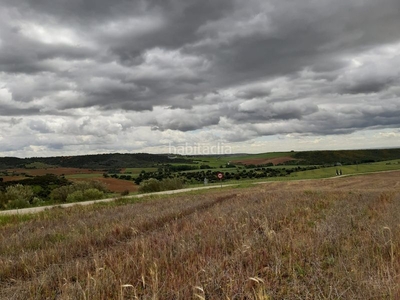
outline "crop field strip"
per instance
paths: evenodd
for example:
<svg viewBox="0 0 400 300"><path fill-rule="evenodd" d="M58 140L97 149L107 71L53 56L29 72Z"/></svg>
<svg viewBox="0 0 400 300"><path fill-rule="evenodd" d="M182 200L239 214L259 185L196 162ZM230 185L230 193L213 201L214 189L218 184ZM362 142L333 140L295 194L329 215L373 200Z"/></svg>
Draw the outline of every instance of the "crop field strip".
<svg viewBox="0 0 400 300"><path fill-rule="evenodd" d="M274 299L397 299L400 285L398 252L400 248L400 199L399 172L356 177L298 182L277 182L247 189L213 192L208 194L176 196L139 203L114 207L94 207L58 209L26 222L12 222L0 227L0 269L1 287L0 298L27 299L194 299L266 299L267 295Z"/></svg>

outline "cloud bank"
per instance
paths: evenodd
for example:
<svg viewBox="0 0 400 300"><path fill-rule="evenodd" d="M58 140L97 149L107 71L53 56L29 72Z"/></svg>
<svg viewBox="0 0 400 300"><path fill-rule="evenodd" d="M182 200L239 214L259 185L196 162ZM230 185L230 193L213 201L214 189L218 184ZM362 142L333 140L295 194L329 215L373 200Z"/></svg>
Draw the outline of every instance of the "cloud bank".
<svg viewBox="0 0 400 300"><path fill-rule="evenodd" d="M64 1L42 0L1 0L0 21L0 155L35 156L111 152L168 152L168 146L184 143L229 144L236 152L254 152L288 150L382 147L400 147L400 121L400 2L396 0L317 1L237 0L200 1L190 0L162 0L130 1L76 0Z"/></svg>

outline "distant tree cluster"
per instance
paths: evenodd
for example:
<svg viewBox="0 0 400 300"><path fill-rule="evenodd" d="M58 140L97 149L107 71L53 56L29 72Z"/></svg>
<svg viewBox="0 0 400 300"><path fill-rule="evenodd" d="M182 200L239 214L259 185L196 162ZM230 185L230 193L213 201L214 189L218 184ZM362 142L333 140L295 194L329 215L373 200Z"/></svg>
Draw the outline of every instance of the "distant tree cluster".
<svg viewBox="0 0 400 300"><path fill-rule="evenodd" d="M15 168L37 168L40 166L57 167L66 167L109 170L125 168L126 166L135 167L150 167L159 164L167 164L171 162L167 155L158 154L138 153L130 154L113 153L109 154L98 154L92 155L70 156L48 157L19 158L13 157L0 157L0 169ZM194 164L192 160L178 156L174 159L174 163Z"/></svg>
<svg viewBox="0 0 400 300"><path fill-rule="evenodd" d="M137 178L133 178L136 184L141 184L141 182L151 179L155 179L161 181L165 179L177 178L186 183L188 182L193 183L202 183L206 177L209 183L214 183L219 181L217 175L221 171L207 170L188 172L171 172L167 169L160 169L155 172L148 172L142 171ZM224 180L231 180L252 179L272 177L280 177L289 175L294 172L309 170L317 168L313 166L307 167L283 168L270 168L257 166L257 167L252 169L242 168L236 168L229 171L222 172L224 176Z"/></svg>
<svg viewBox="0 0 400 300"><path fill-rule="evenodd" d="M339 162L344 165L358 164L375 162L389 160L394 160L400 158L400 149L370 149L368 150L346 150L324 151L310 151L298 152L293 155L293 158L300 160L301 163L311 165L311 164L324 165L333 165Z"/></svg>
<svg viewBox="0 0 400 300"><path fill-rule="evenodd" d="M0 180L0 191L4 191L8 186L12 186L18 184L25 186L30 186L34 192L34 196L40 198L44 199L48 198L52 190L57 187L67 185L71 183L68 180L62 176L59 176L51 174L41 176L37 176L20 180L17 180L5 182L2 180Z"/></svg>
<svg viewBox="0 0 400 300"><path fill-rule="evenodd" d="M5 182L0 180L0 209L7 209L22 208L44 204L50 201L53 203L72 202L99 199L103 198L104 195L107 190L106 186L100 182L96 181L81 182L73 183L62 177L50 174L42 176L38 176L22 180Z"/></svg>

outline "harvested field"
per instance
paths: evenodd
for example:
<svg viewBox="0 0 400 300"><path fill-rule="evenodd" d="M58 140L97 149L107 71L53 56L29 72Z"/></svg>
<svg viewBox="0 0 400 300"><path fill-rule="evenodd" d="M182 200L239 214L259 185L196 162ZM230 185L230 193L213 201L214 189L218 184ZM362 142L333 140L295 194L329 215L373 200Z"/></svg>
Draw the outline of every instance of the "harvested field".
<svg viewBox="0 0 400 300"><path fill-rule="evenodd" d="M291 157L277 157L275 158L267 158L269 159L261 158L253 158L249 159L232 161L232 163L237 164L252 165L262 165L270 163L272 163L275 165L289 161L296 160Z"/></svg>
<svg viewBox="0 0 400 300"><path fill-rule="evenodd" d="M114 206L75 207L68 209L55 209L38 214L36 218L22 221L16 216L0 227L0 299L27 299L399 299L400 281L400 171L366 176L292 182L277 182L260 185L250 189L237 189L151 199L144 202Z"/></svg>

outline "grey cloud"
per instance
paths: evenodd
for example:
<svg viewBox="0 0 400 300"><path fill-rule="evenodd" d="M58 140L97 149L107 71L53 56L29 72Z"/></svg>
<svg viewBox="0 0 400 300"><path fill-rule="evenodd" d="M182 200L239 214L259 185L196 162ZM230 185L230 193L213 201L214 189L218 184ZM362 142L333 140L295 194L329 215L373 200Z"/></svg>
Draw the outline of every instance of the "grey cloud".
<svg viewBox="0 0 400 300"><path fill-rule="evenodd" d="M256 88L251 88L244 90L238 92L237 95L238 98L247 99L251 99L256 98L269 96L271 94L271 90L269 89L258 87L254 87Z"/></svg>
<svg viewBox="0 0 400 300"><path fill-rule="evenodd" d="M16 125L22 122L23 119L21 118L11 118L9 122L10 122L10 125Z"/></svg>
<svg viewBox="0 0 400 300"><path fill-rule="evenodd" d="M51 150L60 150L64 148L64 144L58 143L51 143L47 145L47 148Z"/></svg>
<svg viewBox="0 0 400 300"><path fill-rule="evenodd" d="M290 134L295 133L303 135L335 135L348 134L368 128L373 129L396 128L400 128L400 120L398 117L400 114L400 106L397 104L390 104L386 106L375 105L365 108L340 110L336 111L330 110L319 110L314 113L299 119L288 122L283 119L253 122L244 122L234 125L238 121L231 118L232 126L235 126L235 130L228 131L224 136L225 139L231 142L245 141L245 140L259 136L266 136L280 134Z"/></svg>
<svg viewBox="0 0 400 300"><path fill-rule="evenodd" d="M28 125L30 129L36 131L40 133L50 133L54 132L44 121L40 120L31 120Z"/></svg>
<svg viewBox="0 0 400 300"><path fill-rule="evenodd" d="M262 101L248 103L244 102L235 107L231 107L228 109L227 118L231 119L238 123L250 123L269 122L279 120L301 119L308 115L318 112L318 106L312 103L305 103L290 101L292 102L270 103Z"/></svg>
<svg viewBox="0 0 400 300"><path fill-rule="evenodd" d="M384 90L385 88L389 86L390 82L390 81L371 80L371 81L358 82L346 87L342 90L343 93L356 94L360 94L377 93Z"/></svg>
<svg viewBox="0 0 400 300"><path fill-rule="evenodd" d="M162 17L164 22L162 26L156 30L154 30L145 35L137 37L134 32L130 38L128 31L126 38L116 41L111 38L112 44L110 51L118 56L122 63L130 65L135 64L138 56L142 53L144 49L150 49L154 47L160 47L168 49L177 49L194 42L199 38L197 32L200 26L209 21L217 19L221 17L233 8L233 1L228 0L214 1L204 1L190 0L188 1L152 1L152 5L147 8L147 12L151 12L152 10L161 11Z"/></svg>
<svg viewBox="0 0 400 300"><path fill-rule="evenodd" d="M155 121L151 122L154 130L159 130L163 131L168 129L175 130L184 131L182 132L196 130L206 127L219 124L220 118L218 112L199 110L201 111L192 110L188 112L182 112L182 110L168 110L165 114L161 114Z"/></svg>
<svg viewBox="0 0 400 300"><path fill-rule="evenodd" d="M395 128L400 125L397 117L400 75L396 67L400 62L397 52L400 42L400 2L396 0L335 1L331 0L313 1L249 0L245 2L236 0L206 1L188 0L109 1L87 0L56 1L44 0L3 1L0 16L0 116L47 116L56 118L63 116L72 122L81 116L91 117L93 121L68 129L77 133L82 132L93 138L90 142L99 143L100 136L111 142L113 136L135 125L158 129L152 133L165 133L169 130L185 133L205 129L212 131L216 130L229 141L244 141L258 136L291 133L308 134L337 134L372 128ZM138 118L133 124L112 126L99 121L116 112L133 113ZM39 123L20 124L28 130L50 135L54 129ZM231 127L224 127L221 120L226 120Z"/></svg>
<svg viewBox="0 0 400 300"><path fill-rule="evenodd" d="M93 56L96 54L92 50L80 45L51 44L47 44L36 40L31 37L22 34L22 29L20 28L8 25L4 20L0 22L1 29L0 30L1 41L0 62L0 67L3 72L10 73L16 73L33 74L41 72L58 72L59 70L53 67L47 60L58 58L69 60L83 60Z"/></svg>
<svg viewBox="0 0 400 300"><path fill-rule="evenodd" d="M15 117L22 116L35 115L39 115L42 113L41 112L40 108L35 107L27 108L19 108L7 106L2 106L0 112L0 116L17 116Z"/></svg>

